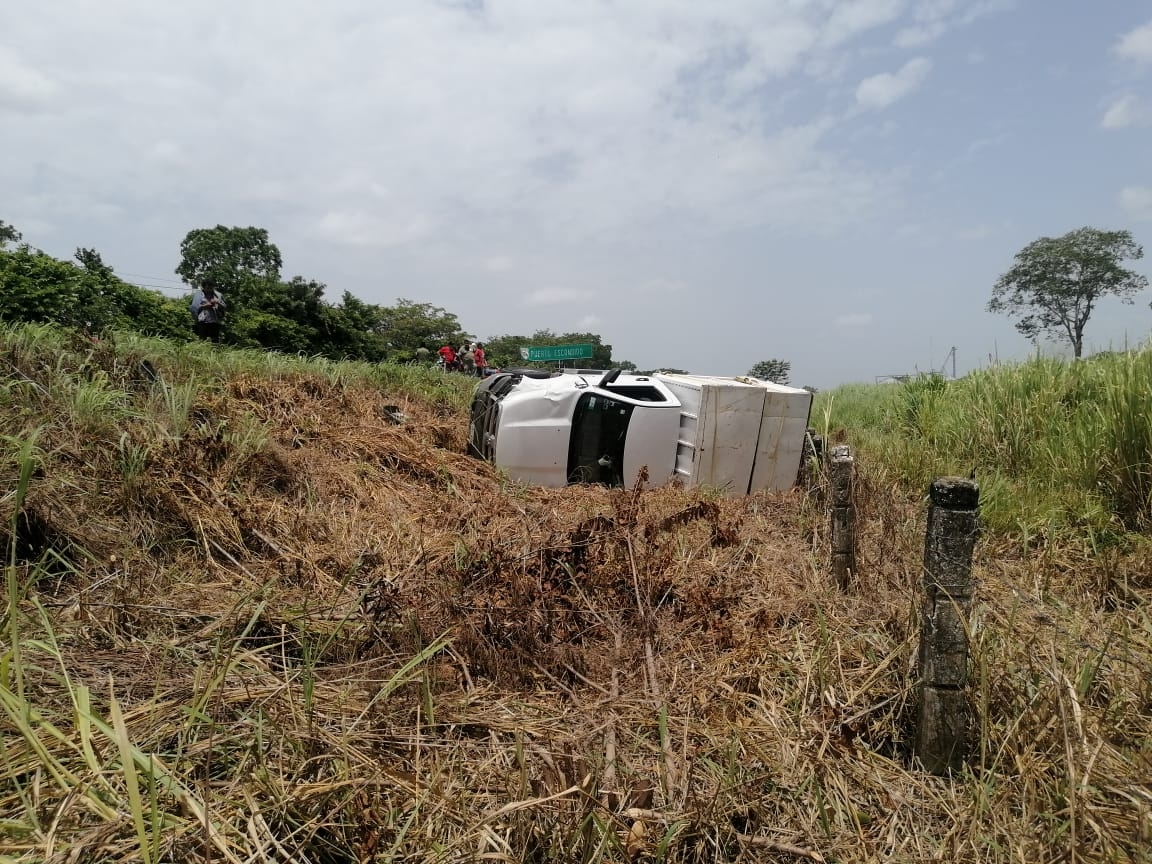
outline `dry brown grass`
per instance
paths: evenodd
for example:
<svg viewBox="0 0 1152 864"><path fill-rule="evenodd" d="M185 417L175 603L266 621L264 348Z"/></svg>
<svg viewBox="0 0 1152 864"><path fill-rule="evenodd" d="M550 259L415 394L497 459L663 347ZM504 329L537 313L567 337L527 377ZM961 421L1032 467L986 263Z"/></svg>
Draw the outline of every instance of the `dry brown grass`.
<svg viewBox="0 0 1152 864"><path fill-rule="evenodd" d="M142 414L100 434L55 422L40 431L41 462L19 515L9 495L0 516L17 527L10 578L20 611L1 632L0 856L22 861L845 861L1152 861L1152 680L1149 561L1137 555L1051 548L1031 559L1008 558L993 537L979 547L972 695L978 716L969 771L950 779L916 772L910 759L923 511L916 495L862 484L862 571L857 591L841 594L825 571L827 548L818 490L726 501L670 488L642 493L585 488L551 491L515 486L464 454L465 416L403 395L302 373L273 380L243 373L200 388L186 435L165 437L145 414L155 385L128 388ZM47 387L46 370L10 353L14 373ZM123 434L146 453L142 470L125 475ZM382 421L383 405L399 405L408 419L401 427ZM237 431L256 427L267 437L251 447ZM53 402L45 396L28 422L44 419Z"/></svg>

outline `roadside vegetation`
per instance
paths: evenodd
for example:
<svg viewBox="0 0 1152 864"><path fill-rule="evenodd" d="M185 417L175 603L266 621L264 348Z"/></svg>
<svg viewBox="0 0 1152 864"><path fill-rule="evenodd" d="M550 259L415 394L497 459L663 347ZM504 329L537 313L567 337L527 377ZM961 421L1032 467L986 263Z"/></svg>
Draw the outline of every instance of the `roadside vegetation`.
<svg viewBox="0 0 1152 864"><path fill-rule="evenodd" d="M193 339L189 303L193 291L208 277L221 287L227 303L222 341L232 347L269 350L335 360L404 363L416 360L421 349L433 355L443 345L459 346L475 339L452 312L432 304L400 298L391 306L368 303L345 291L332 303L326 283L301 276L283 277L281 252L263 228L218 225L189 231L180 245L181 259L176 271L185 284L186 295L179 299L123 280L95 249L78 248L72 261L59 260L24 242L20 231L0 219L0 321L63 324L91 334L128 331L181 342ZM590 344L592 355L579 362L588 369L636 368L630 361L613 359L612 348L596 333L557 333L544 329L529 336L509 334L489 337L485 342L490 366L549 366L520 359L522 345Z"/></svg>
<svg viewBox="0 0 1152 864"><path fill-rule="evenodd" d="M813 423L860 455L861 571L855 591L840 593L830 577L820 474L794 492L732 500L685 490L534 489L515 484L464 454L470 380L414 365L340 362L118 334L98 340L51 325L0 328L0 469L6 604L0 623L0 861L608 862L821 861L1152 861L1152 556L1141 538L1149 519L1148 358L1138 353L1066 365L1044 360L948 382L932 379L823 393ZM978 550L979 593L973 631L973 746L967 769L953 778L925 776L911 759L925 490L931 477L977 469L989 529Z"/></svg>
<svg viewBox="0 0 1152 864"><path fill-rule="evenodd" d="M875 471L875 480L925 490L932 477L947 474L976 477L981 487L982 521L999 535L1017 539L1025 550L1054 543L1140 543L1152 518L1152 349L1098 355L1075 363L1041 356L1020 364L989 367L953 381L929 374L901 383L845 386L817 395L812 421L833 434L842 428Z"/></svg>

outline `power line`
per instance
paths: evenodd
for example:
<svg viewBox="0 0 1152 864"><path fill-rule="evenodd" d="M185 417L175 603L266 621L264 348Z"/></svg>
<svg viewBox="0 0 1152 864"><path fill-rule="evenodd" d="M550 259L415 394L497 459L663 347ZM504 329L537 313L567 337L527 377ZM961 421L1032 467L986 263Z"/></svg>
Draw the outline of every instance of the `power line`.
<svg viewBox="0 0 1152 864"><path fill-rule="evenodd" d="M123 275L156 282L170 282L178 284L185 284L180 280L172 279L168 277L162 277L144 274L134 273L122 271Z"/></svg>

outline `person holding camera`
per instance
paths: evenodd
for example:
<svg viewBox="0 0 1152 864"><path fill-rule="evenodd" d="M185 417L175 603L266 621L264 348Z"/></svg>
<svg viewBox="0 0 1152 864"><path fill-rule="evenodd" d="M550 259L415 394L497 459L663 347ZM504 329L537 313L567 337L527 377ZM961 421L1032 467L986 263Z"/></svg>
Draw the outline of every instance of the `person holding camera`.
<svg viewBox="0 0 1152 864"><path fill-rule="evenodd" d="M208 276L201 280L201 287L194 293L190 307L194 322L194 331L198 337L216 343L220 341L221 328L226 305L215 278Z"/></svg>

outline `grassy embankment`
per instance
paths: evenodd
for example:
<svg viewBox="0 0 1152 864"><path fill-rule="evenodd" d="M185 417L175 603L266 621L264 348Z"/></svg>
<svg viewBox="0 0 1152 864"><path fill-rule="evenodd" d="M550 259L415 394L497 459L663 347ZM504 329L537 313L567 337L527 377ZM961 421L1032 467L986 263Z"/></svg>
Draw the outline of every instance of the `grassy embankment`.
<svg viewBox="0 0 1152 864"><path fill-rule="evenodd" d="M1092 544L1137 540L1152 520L1152 350L1099 356L1076 364L1042 357L1025 363L980 370L954 382L927 376L901 384L845 386L818 396L812 421L827 428L844 428L872 464L876 479L909 488L926 488L932 477L946 472L966 477L973 469L982 488L982 518L994 532L1019 538L1026 549L1035 543L1081 541Z"/></svg>
<svg viewBox="0 0 1152 864"><path fill-rule="evenodd" d="M511 861L926 860L1152 860L1152 680L1149 557L1139 534L1147 514L1149 358L1135 355L1071 367L1043 363L982 373L959 383L844 389L821 396L830 429L843 425L861 460L861 589L844 596L825 574L827 548L819 488L733 501L671 489L639 494L598 489L536 490L509 483L463 454L469 381L428 370L326 363L124 337L97 345L41 327L0 331L6 606L0 625L0 861ZM969 768L957 778L927 778L910 761L924 489L930 477L975 467L984 486L988 534L979 551L973 661L974 746ZM387 404L405 412L403 426L387 421Z"/></svg>

